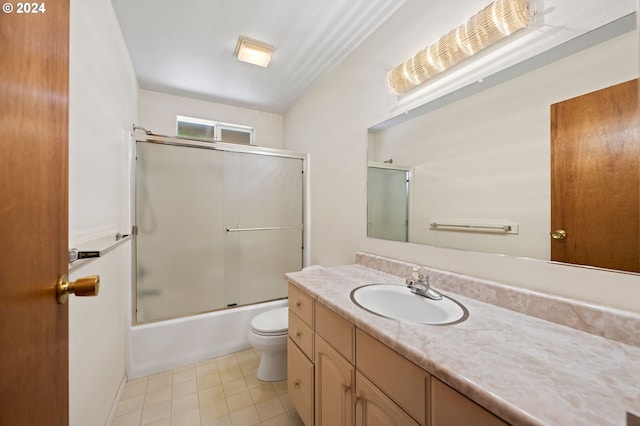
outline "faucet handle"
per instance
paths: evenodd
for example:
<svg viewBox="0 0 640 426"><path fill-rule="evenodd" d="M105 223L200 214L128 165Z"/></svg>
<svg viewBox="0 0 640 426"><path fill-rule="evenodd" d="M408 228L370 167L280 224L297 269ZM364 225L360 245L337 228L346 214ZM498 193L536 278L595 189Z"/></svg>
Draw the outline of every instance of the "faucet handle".
<svg viewBox="0 0 640 426"><path fill-rule="evenodd" d="M428 281L428 277L425 272L422 266L414 266L412 269L412 278L418 281L424 281L426 278Z"/></svg>

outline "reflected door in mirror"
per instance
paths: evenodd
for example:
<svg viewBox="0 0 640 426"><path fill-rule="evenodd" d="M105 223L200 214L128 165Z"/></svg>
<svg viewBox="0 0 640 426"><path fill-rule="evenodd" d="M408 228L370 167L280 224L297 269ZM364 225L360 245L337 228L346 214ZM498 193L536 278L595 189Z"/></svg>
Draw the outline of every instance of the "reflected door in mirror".
<svg viewBox="0 0 640 426"><path fill-rule="evenodd" d="M639 202L640 114L638 104L638 79L627 82L551 105L551 232L561 236L560 229L566 233L564 238L551 238L551 260L640 273L640 214L638 208Z"/></svg>

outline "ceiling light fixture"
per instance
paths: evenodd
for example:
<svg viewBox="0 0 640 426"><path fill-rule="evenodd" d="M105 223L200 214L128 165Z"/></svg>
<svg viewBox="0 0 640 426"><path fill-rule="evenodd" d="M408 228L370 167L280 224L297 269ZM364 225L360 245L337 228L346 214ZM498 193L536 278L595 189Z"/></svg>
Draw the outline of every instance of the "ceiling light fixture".
<svg viewBox="0 0 640 426"><path fill-rule="evenodd" d="M458 27L450 31L433 43L387 73L385 80L388 90L395 95L399 95L420 84L512 34L528 26L532 17L530 0L496 0Z"/></svg>
<svg viewBox="0 0 640 426"><path fill-rule="evenodd" d="M272 53L274 49L273 47L263 42L242 36L240 36L235 50L234 55L241 61L249 63L263 67L267 67L271 59Z"/></svg>

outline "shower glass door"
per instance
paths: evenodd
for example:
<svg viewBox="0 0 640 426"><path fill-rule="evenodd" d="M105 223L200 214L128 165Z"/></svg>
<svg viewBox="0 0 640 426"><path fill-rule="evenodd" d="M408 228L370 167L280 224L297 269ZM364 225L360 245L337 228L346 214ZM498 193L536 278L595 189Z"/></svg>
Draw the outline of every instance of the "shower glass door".
<svg viewBox="0 0 640 426"><path fill-rule="evenodd" d="M186 146L176 146L138 141L136 167L136 322L146 322L195 314L287 297L284 273L302 269L302 218L303 192L302 159L250 153L225 151Z"/></svg>
<svg viewBox="0 0 640 426"><path fill-rule="evenodd" d="M224 246L225 300L228 305L253 303L285 297L288 291L283 273L302 269L302 182L302 160L261 155L225 152L225 206L224 210L225 230Z"/></svg>
<svg viewBox="0 0 640 426"><path fill-rule="evenodd" d="M408 241L409 207L409 170L384 167L368 166L367 191L368 196L367 203L367 237L401 241Z"/></svg>

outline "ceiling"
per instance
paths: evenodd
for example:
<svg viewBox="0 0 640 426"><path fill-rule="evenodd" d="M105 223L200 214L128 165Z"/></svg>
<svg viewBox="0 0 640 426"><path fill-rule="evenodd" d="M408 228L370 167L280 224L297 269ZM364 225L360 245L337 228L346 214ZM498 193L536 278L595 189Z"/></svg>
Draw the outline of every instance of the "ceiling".
<svg viewBox="0 0 640 426"><path fill-rule="evenodd" d="M111 0L141 88L166 93L282 114L298 99L300 95L330 70L407 0ZM259 40L276 47L268 69L238 61L233 55L239 35Z"/></svg>

